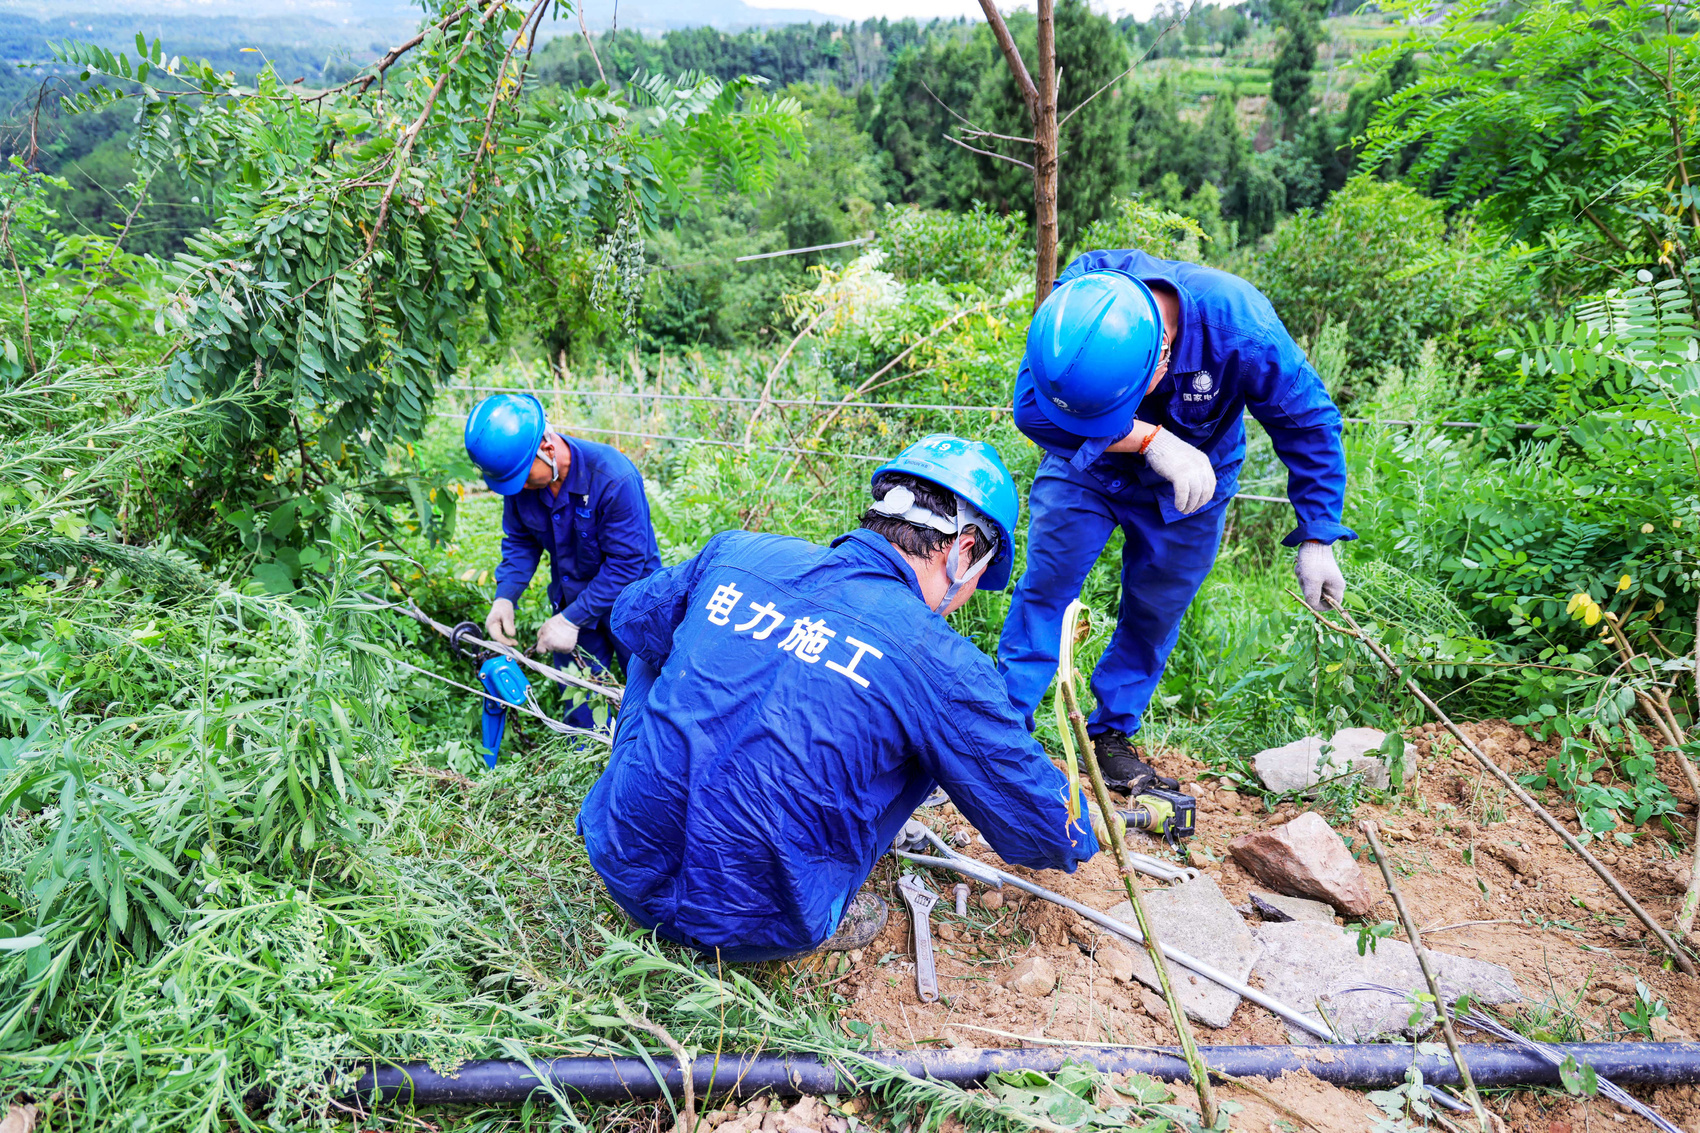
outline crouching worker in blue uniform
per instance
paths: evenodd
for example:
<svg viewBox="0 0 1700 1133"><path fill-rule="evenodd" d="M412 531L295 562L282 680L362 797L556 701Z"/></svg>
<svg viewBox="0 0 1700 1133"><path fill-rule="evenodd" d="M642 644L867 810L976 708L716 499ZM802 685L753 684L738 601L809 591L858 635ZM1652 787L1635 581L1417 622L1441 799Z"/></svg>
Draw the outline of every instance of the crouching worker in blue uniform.
<svg viewBox="0 0 1700 1133"><path fill-rule="evenodd" d="M566 435L548 428L541 403L533 395L499 394L480 401L467 420L463 443L490 489L504 497L502 559L495 573L496 595L484 624L490 639L516 647L515 603L531 583L543 553L550 557L549 607L554 612L537 633L536 651L553 654L553 664L561 669L575 659L594 674L610 667L617 658L623 670L629 656L607 630L607 619L621 590L661 568L661 561L640 473L628 458L612 447ZM566 712L565 723L584 728L593 727L592 704L581 703Z"/></svg>
<svg viewBox="0 0 1700 1133"><path fill-rule="evenodd" d="M796 957L824 947L844 950L864 946L883 928L889 907L861 887L910 814L939 784L1005 861L1033 868L1071 870L1098 849L1091 830L1068 820L1065 777L1045 756L1009 700L991 660L945 622L981 585L1001 590L1011 571L1010 537L1020 509L1013 481L992 446L937 434L919 442L873 474L873 504L857 528L825 547L778 535L729 532L714 537L698 556L628 587L614 608L613 631L632 650L632 664L609 765L586 799L577 821L590 859L614 900L641 926L711 957L740 962Z"/></svg>
<svg viewBox="0 0 1700 1133"><path fill-rule="evenodd" d="M1345 581L1334 559L1332 543L1357 537L1341 523L1346 478L1339 413L1320 379L1263 295L1237 276L1194 264L1160 260L1139 251L1099 251L1076 258L1034 316L1014 391L1015 424L1046 452L1032 487L1027 562L1001 635L998 661L1013 700L1030 724L1056 668L1063 616L1115 527L1125 532L1117 626L1091 680L1097 706L1087 725L1108 784L1135 795L1152 782L1171 788L1132 743L1178 636L1182 618L1213 565L1245 451L1244 411L1260 421L1289 472L1288 491L1298 524L1283 542L1297 549L1295 569L1304 598L1314 609L1343 596Z"/></svg>

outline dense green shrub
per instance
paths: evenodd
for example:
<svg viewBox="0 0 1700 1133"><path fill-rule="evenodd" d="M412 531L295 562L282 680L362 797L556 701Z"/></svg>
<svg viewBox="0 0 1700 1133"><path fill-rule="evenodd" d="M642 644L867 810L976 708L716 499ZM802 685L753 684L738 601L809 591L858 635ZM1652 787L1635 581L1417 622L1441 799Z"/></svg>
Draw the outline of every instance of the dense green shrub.
<svg viewBox="0 0 1700 1133"><path fill-rule="evenodd" d="M1201 242L1207 238L1206 231L1194 217L1183 212L1165 209L1135 198L1116 201L1109 215L1091 225L1070 253L1071 258L1093 250L1139 249L1159 258L1200 261L1203 255Z"/></svg>
<svg viewBox="0 0 1700 1133"><path fill-rule="evenodd" d="M1466 257L1449 237L1442 207L1409 187L1367 178L1355 179L1320 211L1303 210L1279 228L1266 251L1257 260L1253 276L1293 334L1315 338L1330 321L1349 327L1349 358L1353 366L1377 368L1389 363L1414 365L1425 339L1447 339L1507 298L1506 264Z"/></svg>
<svg viewBox="0 0 1700 1133"><path fill-rule="evenodd" d="M1025 222L1017 215L998 215L988 210L983 203L976 201L967 213L926 210L913 205L888 205L879 215L876 244L887 253L883 267L903 280L932 279L947 283L960 283L998 290L1032 274L1033 254Z"/></svg>
<svg viewBox="0 0 1700 1133"><path fill-rule="evenodd" d="M1692 647L1697 583L1690 558L1700 474L1688 439L1700 417L1691 325L1684 314L1688 296L1675 280L1656 287L1648 283L1584 304L1571 322L1511 337L1523 379L1554 391L1552 415L1532 436L1485 460L1482 440L1468 431L1391 428L1370 439L1367 462L1355 472L1353 521L1376 550L1420 574L1440 579L1471 619L1516 656L1540 660L1573 653L1600 659L1612 651L1600 639L1599 614L1585 621L1569 598L1580 593L1603 612L1621 617L1630 635L1653 634L1679 653Z"/></svg>
<svg viewBox="0 0 1700 1133"><path fill-rule="evenodd" d="M1691 7L1641 0L1544 0L1514 7L1470 0L1449 7L1444 24L1417 33L1424 59L1421 77L1390 97L1368 126L1365 160L1379 166L1408 164L1410 180L1454 208L1478 205L1485 223L1541 250L1535 262L1550 286L1604 288L1623 270L1694 262L1700 207L1692 181L1697 159L1693 124L1700 109L1700 26Z"/></svg>

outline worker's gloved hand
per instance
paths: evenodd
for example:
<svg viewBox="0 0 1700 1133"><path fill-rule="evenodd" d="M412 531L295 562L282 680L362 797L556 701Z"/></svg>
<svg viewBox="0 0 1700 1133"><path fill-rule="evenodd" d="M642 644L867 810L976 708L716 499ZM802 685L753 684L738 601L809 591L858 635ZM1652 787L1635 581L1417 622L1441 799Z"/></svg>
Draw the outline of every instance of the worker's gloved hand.
<svg viewBox="0 0 1700 1133"><path fill-rule="evenodd" d="M1336 562L1332 545L1308 540L1299 547L1295 564L1295 572L1304 601L1313 611L1322 612L1326 609L1325 603L1338 604L1342 601L1346 585L1344 577Z"/></svg>
<svg viewBox="0 0 1700 1133"><path fill-rule="evenodd" d="M1144 454L1150 467L1173 485L1176 510L1183 514L1190 514L1208 504L1214 496L1217 478L1207 455L1167 430L1159 429L1146 446Z"/></svg>
<svg viewBox="0 0 1700 1133"><path fill-rule="evenodd" d="M517 641L515 637L515 610L512 602L504 598L497 598L492 604L484 624L489 639L510 647L517 647Z"/></svg>
<svg viewBox="0 0 1700 1133"><path fill-rule="evenodd" d="M549 653L570 653L576 646L579 635L579 627L560 614L556 614L543 624L536 639L538 652Z"/></svg>

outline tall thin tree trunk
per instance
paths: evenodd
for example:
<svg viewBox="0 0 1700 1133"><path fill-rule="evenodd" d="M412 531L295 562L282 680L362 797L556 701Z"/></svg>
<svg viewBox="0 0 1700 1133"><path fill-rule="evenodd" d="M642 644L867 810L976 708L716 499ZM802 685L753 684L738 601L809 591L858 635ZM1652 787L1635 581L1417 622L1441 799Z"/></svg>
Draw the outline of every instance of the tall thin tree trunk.
<svg viewBox="0 0 1700 1133"><path fill-rule="evenodd" d="M1057 195L1059 174L1057 101L1054 34L1053 0L1037 0L1038 24L1039 81L1036 85L1024 63L1010 33L993 0L980 0L981 6L1014 79L1034 130L1034 179L1037 263L1036 267L1035 306L1043 302L1053 288L1057 273Z"/></svg>
<svg viewBox="0 0 1700 1133"><path fill-rule="evenodd" d="M1053 288L1057 274L1059 150L1057 77L1055 63L1053 0L1037 0L1037 40L1038 58L1037 105L1033 108L1035 205L1037 266L1036 273L1035 307L1046 299Z"/></svg>

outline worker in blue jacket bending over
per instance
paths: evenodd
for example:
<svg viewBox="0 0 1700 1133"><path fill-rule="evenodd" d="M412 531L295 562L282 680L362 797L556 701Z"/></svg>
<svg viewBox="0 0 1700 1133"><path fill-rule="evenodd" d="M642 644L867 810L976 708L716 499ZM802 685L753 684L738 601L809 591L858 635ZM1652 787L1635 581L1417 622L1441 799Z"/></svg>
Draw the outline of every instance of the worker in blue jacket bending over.
<svg viewBox="0 0 1700 1133"><path fill-rule="evenodd" d="M1213 564L1245 451L1245 410L1268 431L1289 473L1288 491L1298 524L1283 542L1298 548L1295 569L1304 598L1314 609L1343 597L1345 583L1331 544L1357 536L1341 523L1345 481L1340 415L1323 384L1262 294L1235 275L1190 263L1161 260L1139 251L1097 251L1074 259L1031 323L1013 398L1016 426L1046 451L1030 493L1031 517L1026 563L999 641L999 664L1014 703L1030 726L1056 667L1063 616L1116 526L1125 532L1118 623L1091 680L1097 706L1087 723L1104 777L1114 788L1136 794L1151 782L1173 788L1131 743L1177 639L1182 618Z"/></svg>
<svg viewBox="0 0 1700 1133"><path fill-rule="evenodd" d="M537 632L536 651L553 654L555 666L564 667L576 657L593 673L608 668L617 657L623 670L628 654L607 631L607 617L623 588L661 568L661 561L640 473L629 459L614 448L549 429L540 400L529 394L498 394L480 401L466 420L465 448L491 490L504 496L502 558L495 573L496 597L484 622L489 638L516 647L515 601L526 591L545 552L550 558L549 606L553 613ZM585 728L593 726L592 705L582 702L566 714L566 723Z"/></svg>
<svg viewBox="0 0 1700 1133"><path fill-rule="evenodd" d="M713 537L698 556L628 587L615 606L612 629L634 658L608 767L586 798L577 822L591 860L614 899L639 926L726 961L756 961L866 945L884 926L889 906L860 888L914 809L939 784L1006 862L1068 871L1097 851L1091 828L1068 818L1066 779L1045 756L1010 703L991 660L945 622L981 586L1004 588L1012 566L1010 539L1020 509L1015 487L994 448L982 442L935 434L873 473L873 503L858 528L824 547L779 535L730 532Z"/></svg>

